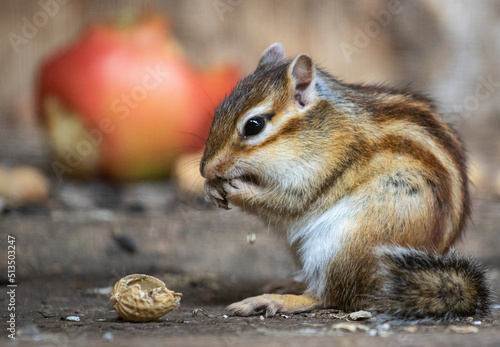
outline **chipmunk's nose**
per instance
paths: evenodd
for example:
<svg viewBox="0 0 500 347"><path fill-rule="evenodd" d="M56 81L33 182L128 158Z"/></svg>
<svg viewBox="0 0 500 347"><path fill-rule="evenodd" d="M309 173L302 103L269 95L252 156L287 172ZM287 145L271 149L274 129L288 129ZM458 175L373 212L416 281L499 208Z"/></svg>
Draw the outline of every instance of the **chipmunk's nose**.
<svg viewBox="0 0 500 347"><path fill-rule="evenodd" d="M206 149L201 159L200 164L200 172L201 176L207 179L213 179L213 170L212 166L214 166L209 163L214 161L212 160L214 159L208 159Z"/></svg>
<svg viewBox="0 0 500 347"><path fill-rule="evenodd" d="M204 156L200 162L200 172L202 176L208 180L216 179L217 175L216 169L214 165L214 160L207 160Z"/></svg>
<svg viewBox="0 0 500 347"><path fill-rule="evenodd" d="M217 178L225 178L227 170L233 165L234 165L235 161L234 157L230 156L226 156L222 157L218 157L207 160L203 157L200 163L200 172L203 177L210 180Z"/></svg>
<svg viewBox="0 0 500 347"><path fill-rule="evenodd" d="M204 173L205 172L206 162L206 161L204 154L200 162L200 173L202 177L206 177Z"/></svg>

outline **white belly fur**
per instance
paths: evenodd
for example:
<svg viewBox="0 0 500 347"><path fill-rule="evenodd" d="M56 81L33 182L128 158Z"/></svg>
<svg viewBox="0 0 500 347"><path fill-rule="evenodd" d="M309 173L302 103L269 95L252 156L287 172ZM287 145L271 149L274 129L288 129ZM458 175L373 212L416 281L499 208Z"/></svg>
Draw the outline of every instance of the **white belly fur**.
<svg viewBox="0 0 500 347"><path fill-rule="evenodd" d="M322 214L313 218L293 224L289 229L288 236L289 243L292 244L299 242L300 246L298 250L300 258L302 264L302 268L294 279L306 284L309 291L318 297L322 297L327 281L327 277L330 263L340 250L356 223L356 216L362 209L362 203L351 196L347 196L340 200L331 208Z"/></svg>

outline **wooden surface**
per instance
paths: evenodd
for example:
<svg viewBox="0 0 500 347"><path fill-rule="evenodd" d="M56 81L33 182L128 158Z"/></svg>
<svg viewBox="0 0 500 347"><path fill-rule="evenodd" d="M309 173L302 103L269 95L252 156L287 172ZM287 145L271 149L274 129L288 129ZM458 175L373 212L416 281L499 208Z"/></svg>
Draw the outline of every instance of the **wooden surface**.
<svg viewBox="0 0 500 347"><path fill-rule="evenodd" d="M76 278L91 275L102 277L155 271L200 273L229 278L261 279L287 276L294 270L284 246L256 219L236 211L219 211L197 202L196 206L186 204L177 200L173 193L172 184L164 183L147 183L116 187L101 183L67 183L53 186L52 198L48 206L10 209L0 218L0 229L5 232L0 242L2 257L6 250L6 234L16 237L17 257L17 278L22 279L34 277L63 275ZM257 242L253 245L247 244L247 235L250 231L257 233ZM6 264L2 263L0 269L2 276L6 273Z"/></svg>
<svg viewBox="0 0 500 347"><path fill-rule="evenodd" d="M0 218L0 229L3 235L0 241L0 256L6 257L6 235L15 236L18 250L17 277L22 278L62 275L76 277L92 274L102 277L138 272L161 271L197 273L205 273L226 278L242 278L259 280L285 277L292 274L294 267L287 252L286 244L271 229L255 218L236 210L217 210L200 200L182 201L176 196L173 183L142 183L117 186L101 182L60 182L52 181L51 199L47 205L37 207L15 208L5 211ZM500 240L497 236L497 227L500 220L500 204L499 200L475 198L473 220L465 237L458 246L462 251L475 256L488 265L500 268ZM247 241L247 234L253 232L257 235L256 243L251 246ZM6 263L0 263L0 275L6 275ZM132 254L127 248L129 242L135 250Z"/></svg>

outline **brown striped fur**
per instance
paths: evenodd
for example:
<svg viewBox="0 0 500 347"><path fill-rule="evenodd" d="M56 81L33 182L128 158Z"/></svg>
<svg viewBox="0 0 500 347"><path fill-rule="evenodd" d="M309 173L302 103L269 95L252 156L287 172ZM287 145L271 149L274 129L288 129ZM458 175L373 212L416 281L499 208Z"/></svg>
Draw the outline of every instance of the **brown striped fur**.
<svg viewBox="0 0 500 347"><path fill-rule="evenodd" d="M470 211L467 171L463 147L454 131L440 119L435 106L427 97L407 91L375 86L345 84L315 66L305 54L289 60L284 59L282 46L276 43L267 49L254 73L243 79L217 109L200 167L201 173L206 179L206 195L220 207L228 207L228 202L259 215L287 237L301 269L298 277L308 288L304 296L271 296L251 298L230 306L230 313L246 315L263 310L272 314L278 311L298 311L316 306L333 306L348 310L367 309L405 316L437 316L450 317L487 313L489 302L488 289L481 269L469 261L444 256L463 233ZM444 296L432 306L428 299L406 298L416 306L405 311L405 298L393 298L391 293L419 293L419 289L430 286L441 294L439 286L452 287L461 284L461 294L453 293L454 298ZM256 117L266 124L255 134L248 132L249 120ZM396 272L407 276L408 288L397 291ZM449 283L442 283L442 271L453 271L471 276L449 276ZM265 119L260 115L269 113L274 116ZM459 302L455 308L445 302ZM433 307L417 307L425 302ZM442 267L433 274L433 267Z"/></svg>

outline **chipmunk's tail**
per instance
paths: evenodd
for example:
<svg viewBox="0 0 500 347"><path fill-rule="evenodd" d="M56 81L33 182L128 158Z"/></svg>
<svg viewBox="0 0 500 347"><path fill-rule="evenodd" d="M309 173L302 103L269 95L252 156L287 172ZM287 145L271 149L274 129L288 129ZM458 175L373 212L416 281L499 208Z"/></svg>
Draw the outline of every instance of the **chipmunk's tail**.
<svg viewBox="0 0 500 347"><path fill-rule="evenodd" d="M452 251L444 255L397 246L393 247L383 247L377 251L381 265L379 274L381 283L381 294L372 302L374 311L383 312L391 316L416 319L429 318L434 318L447 320L472 316L478 318L486 316L490 313L491 299L492 294L486 276L485 270L468 257L460 256Z"/></svg>

